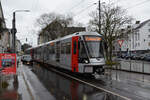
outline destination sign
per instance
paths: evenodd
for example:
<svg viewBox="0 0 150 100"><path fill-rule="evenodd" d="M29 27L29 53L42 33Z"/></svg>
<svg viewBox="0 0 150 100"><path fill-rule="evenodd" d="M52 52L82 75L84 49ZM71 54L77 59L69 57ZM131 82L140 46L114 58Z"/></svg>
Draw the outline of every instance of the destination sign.
<svg viewBox="0 0 150 100"><path fill-rule="evenodd" d="M101 41L102 40L101 37L93 37L85 36L85 40L88 41Z"/></svg>

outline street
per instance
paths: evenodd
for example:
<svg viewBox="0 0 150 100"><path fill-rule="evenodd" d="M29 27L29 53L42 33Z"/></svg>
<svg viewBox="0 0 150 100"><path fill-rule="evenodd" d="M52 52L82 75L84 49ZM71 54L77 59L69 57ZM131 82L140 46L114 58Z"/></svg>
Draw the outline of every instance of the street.
<svg viewBox="0 0 150 100"><path fill-rule="evenodd" d="M104 76L99 76L95 79L88 79L81 77L75 77L71 75L61 72L52 68L53 69L48 69L44 67L45 66L34 62L33 66L24 65L20 63L18 70L18 81L17 83L13 82L13 78L4 78L0 81L3 82L5 81L9 83L8 84L7 88L1 90L0 98L6 99L9 94L13 95L8 99L13 100L150 100L149 94L150 92L150 76L142 74L127 72L116 70L107 70ZM51 67L53 66L49 66L47 67Z"/></svg>

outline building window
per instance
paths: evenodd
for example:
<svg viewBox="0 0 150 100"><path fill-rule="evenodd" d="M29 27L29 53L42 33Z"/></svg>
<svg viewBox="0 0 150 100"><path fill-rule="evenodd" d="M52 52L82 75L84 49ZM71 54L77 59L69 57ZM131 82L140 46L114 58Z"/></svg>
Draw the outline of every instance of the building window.
<svg viewBox="0 0 150 100"><path fill-rule="evenodd" d="M135 35L135 39L137 42L137 32Z"/></svg>
<svg viewBox="0 0 150 100"><path fill-rule="evenodd" d="M137 43L135 43L135 49L137 47Z"/></svg>
<svg viewBox="0 0 150 100"><path fill-rule="evenodd" d="M150 32L150 29L147 30Z"/></svg>
<svg viewBox="0 0 150 100"><path fill-rule="evenodd" d="M148 35L148 38L150 38L150 35Z"/></svg>
<svg viewBox="0 0 150 100"><path fill-rule="evenodd" d="M148 44L150 47L150 42Z"/></svg>
<svg viewBox="0 0 150 100"><path fill-rule="evenodd" d="M140 33L138 33L138 40L140 40Z"/></svg>
<svg viewBox="0 0 150 100"><path fill-rule="evenodd" d="M138 43L138 46L140 46L140 43Z"/></svg>

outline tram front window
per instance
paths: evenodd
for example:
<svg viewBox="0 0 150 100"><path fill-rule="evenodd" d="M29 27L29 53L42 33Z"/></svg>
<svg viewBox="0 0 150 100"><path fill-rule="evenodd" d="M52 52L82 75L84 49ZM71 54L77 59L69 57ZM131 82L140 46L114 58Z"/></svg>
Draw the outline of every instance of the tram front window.
<svg viewBox="0 0 150 100"><path fill-rule="evenodd" d="M83 41L79 42L79 58L83 58L87 59L88 58L86 52L86 50L84 46Z"/></svg>
<svg viewBox="0 0 150 100"><path fill-rule="evenodd" d="M85 36L84 39L84 41L80 41L79 44L79 63L84 63L89 62L89 59L87 58L102 58L103 56L103 51L101 37L91 36Z"/></svg>
<svg viewBox="0 0 150 100"><path fill-rule="evenodd" d="M89 54L89 57L92 58L99 58L103 57L103 51L101 37L91 36L85 36L85 42L87 50Z"/></svg>

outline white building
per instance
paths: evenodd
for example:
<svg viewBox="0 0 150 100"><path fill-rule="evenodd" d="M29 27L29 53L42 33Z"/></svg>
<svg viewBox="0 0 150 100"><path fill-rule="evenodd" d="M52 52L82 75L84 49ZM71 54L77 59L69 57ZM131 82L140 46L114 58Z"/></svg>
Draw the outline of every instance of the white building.
<svg viewBox="0 0 150 100"><path fill-rule="evenodd" d="M121 47L121 51L129 51L136 52L140 52L144 51L142 52L149 51L150 49L150 19L148 20L147 20L141 23L138 21L137 20L136 24L132 25L131 30L130 28L130 32L129 34L125 34L127 35L123 38L121 39L124 40L124 41ZM118 52L118 49L117 50Z"/></svg>
<svg viewBox="0 0 150 100"><path fill-rule="evenodd" d="M145 51L150 50L150 18L149 20L142 22L144 23L139 23L134 29L133 34L130 36L131 40L131 50L134 51Z"/></svg>

